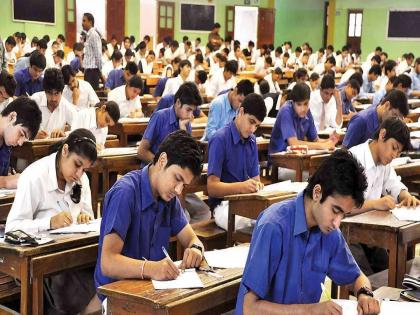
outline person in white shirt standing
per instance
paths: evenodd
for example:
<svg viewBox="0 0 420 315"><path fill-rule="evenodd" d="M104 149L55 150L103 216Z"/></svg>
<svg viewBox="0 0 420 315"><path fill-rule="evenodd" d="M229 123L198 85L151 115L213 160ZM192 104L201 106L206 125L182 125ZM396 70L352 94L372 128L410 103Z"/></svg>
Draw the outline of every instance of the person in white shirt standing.
<svg viewBox="0 0 420 315"><path fill-rule="evenodd" d="M309 107L312 114L317 132L321 131L329 127L332 128L341 128L343 122L342 111L342 100L339 91L335 87L335 82L333 77L329 75L325 75L321 81L320 90L311 93L309 104Z"/></svg>
<svg viewBox="0 0 420 315"><path fill-rule="evenodd" d="M45 71L43 83L44 91L34 93L31 97L38 105L42 113L42 118L41 127L36 138L42 139L48 137L52 138L63 137L67 128L67 125L71 126L76 112L75 106L61 96L64 88L64 80L61 71L55 68L50 68Z"/></svg>
<svg viewBox="0 0 420 315"><path fill-rule="evenodd" d="M142 109L140 99L140 94L143 88L143 82L140 76L134 75L126 84L118 87L112 90L108 94L108 101L114 101L118 104L120 111L121 117L143 117Z"/></svg>

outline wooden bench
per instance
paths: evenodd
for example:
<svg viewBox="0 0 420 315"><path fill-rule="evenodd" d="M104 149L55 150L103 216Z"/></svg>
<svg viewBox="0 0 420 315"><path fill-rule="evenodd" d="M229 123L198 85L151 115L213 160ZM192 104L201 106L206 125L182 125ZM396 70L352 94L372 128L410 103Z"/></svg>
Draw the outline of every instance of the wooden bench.
<svg viewBox="0 0 420 315"><path fill-rule="evenodd" d="M20 295L20 288L15 281L14 278L3 273L0 273L0 303L4 303L13 300L15 300L19 299Z"/></svg>

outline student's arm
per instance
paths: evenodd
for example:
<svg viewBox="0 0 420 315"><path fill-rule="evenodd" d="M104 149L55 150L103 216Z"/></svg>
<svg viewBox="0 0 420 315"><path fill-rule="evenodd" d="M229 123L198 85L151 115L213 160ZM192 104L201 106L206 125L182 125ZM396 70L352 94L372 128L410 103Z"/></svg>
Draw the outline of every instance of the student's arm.
<svg viewBox="0 0 420 315"><path fill-rule="evenodd" d="M89 180L86 174L83 174L81 178L81 184L82 186L81 190L80 211L77 216L77 223L85 223L93 219L94 217L94 213L92 209L91 193Z"/></svg>
<svg viewBox="0 0 420 315"><path fill-rule="evenodd" d="M12 189L16 189L17 188L17 184L20 174L14 174L16 175L0 176L0 188Z"/></svg>
<svg viewBox="0 0 420 315"><path fill-rule="evenodd" d="M207 187L209 195L216 198L223 198L224 196L236 194L254 193L263 188L262 184L259 180L259 176L255 178L251 178L247 180L242 182L230 183L225 183L219 180L221 179L214 175L210 175L207 180Z"/></svg>
<svg viewBox="0 0 420 315"><path fill-rule="evenodd" d="M137 153L139 158L144 162L147 163L151 162L154 158L154 155L150 150L151 145L148 139L142 138L142 139L140 142Z"/></svg>
<svg viewBox="0 0 420 315"><path fill-rule="evenodd" d="M335 126L339 128L341 128L341 127L343 123L343 113L342 115L343 110L343 106L341 98L340 91L337 89L335 89L334 96L336 104L336 105Z"/></svg>
<svg viewBox="0 0 420 315"><path fill-rule="evenodd" d="M358 304L357 308L358 314L379 314L380 312L380 305L378 300L368 295L362 294L360 294L358 298ZM354 283L354 292L358 292L360 288L365 287L370 289L371 291L371 285L369 279L362 273L361 273Z"/></svg>
<svg viewBox="0 0 420 315"><path fill-rule="evenodd" d="M181 266L181 269L189 268L194 267L199 267L202 261L203 257L203 253L199 250L195 248L190 248L194 244L200 246L204 251L204 246L198 238L189 224L188 224L177 234L177 238L180 242L183 248L185 249Z"/></svg>
<svg viewBox="0 0 420 315"><path fill-rule="evenodd" d="M404 189L400 192L399 196L400 206L415 207L419 205L420 205L420 201L414 196L409 193L408 190Z"/></svg>
<svg viewBox="0 0 420 315"><path fill-rule="evenodd" d="M287 139L288 144L289 146L296 145L304 145L308 146L308 149L332 149L336 146L335 145L331 140L327 140L323 141L317 137L316 141L311 142L311 141L298 140L297 137L292 137Z"/></svg>
<svg viewBox="0 0 420 315"><path fill-rule="evenodd" d="M222 105L217 102L215 102L210 105L208 118L207 125L205 132L205 136L206 140L210 140L211 138L216 132L218 128L219 123L222 118L221 110L221 106Z"/></svg>

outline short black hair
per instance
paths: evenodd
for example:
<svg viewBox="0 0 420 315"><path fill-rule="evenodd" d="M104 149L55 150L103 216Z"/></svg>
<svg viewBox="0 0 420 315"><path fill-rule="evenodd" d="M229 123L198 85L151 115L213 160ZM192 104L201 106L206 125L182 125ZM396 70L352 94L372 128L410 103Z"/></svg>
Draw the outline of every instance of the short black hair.
<svg viewBox="0 0 420 315"><path fill-rule="evenodd" d="M143 38L144 41L150 41L151 40L149 35L145 35Z"/></svg>
<svg viewBox="0 0 420 315"><path fill-rule="evenodd" d="M260 91L261 96L262 95L266 95L265 94L269 93L270 89L270 87L268 81L264 79L260 79L258 82L259 87Z"/></svg>
<svg viewBox="0 0 420 315"><path fill-rule="evenodd" d="M403 151L410 150L412 147L410 140L410 133L409 129L405 123L401 120L395 117L391 117L383 121L380 126L376 131L373 137L374 140L378 140L380 131L381 129L385 129L386 133L384 139L385 141L391 138L393 138L400 143L403 147Z"/></svg>
<svg viewBox="0 0 420 315"><path fill-rule="evenodd" d="M195 40L201 43L201 38L199 37L198 36Z"/></svg>
<svg viewBox="0 0 420 315"><path fill-rule="evenodd" d="M387 74L387 73L392 71L397 65L397 63L393 60L387 60L384 64L384 72L386 76Z"/></svg>
<svg viewBox="0 0 420 315"><path fill-rule="evenodd" d="M62 50L56 50L58 51L54 54L57 56L61 58L62 59L64 59L64 51Z"/></svg>
<svg viewBox="0 0 420 315"><path fill-rule="evenodd" d="M41 49L47 49L48 45L47 41L45 39L41 39L37 41L37 46Z"/></svg>
<svg viewBox="0 0 420 315"><path fill-rule="evenodd" d="M211 52L215 51L214 50L214 46L210 43L207 43L206 46L210 51Z"/></svg>
<svg viewBox="0 0 420 315"><path fill-rule="evenodd" d="M274 73L278 75L282 75L283 73L280 67L276 67L271 71Z"/></svg>
<svg viewBox="0 0 420 315"><path fill-rule="evenodd" d="M300 46L298 46L295 48L295 52L300 52L301 54L302 50Z"/></svg>
<svg viewBox="0 0 420 315"><path fill-rule="evenodd" d="M196 61L201 64L202 63L204 62L204 58L202 54L196 54L195 57L195 61Z"/></svg>
<svg viewBox="0 0 420 315"><path fill-rule="evenodd" d="M252 82L248 79L244 79L244 80L239 81L237 85L236 86L236 90L238 95L242 95L246 96L254 92L254 90Z"/></svg>
<svg viewBox="0 0 420 315"><path fill-rule="evenodd" d="M26 37L26 33L22 32L20 33L22 40L26 40L27 36Z"/></svg>
<svg viewBox="0 0 420 315"><path fill-rule="evenodd" d="M128 62L125 68L125 70L130 71L128 72L132 75L136 75L138 71L138 67L135 62L131 61L129 62Z"/></svg>
<svg viewBox="0 0 420 315"><path fill-rule="evenodd" d="M375 51L379 51L382 52L382 48L379 46L378 45L375 49Z"/></svg>
<svg viewBox="0 0 420 315"><path fill-rule="evenodd" d="M374 61L378 64L382 63L381 62L380 56L376 55L375 55L371 58L371 62L373 60Z"/></svg>
<svg viewBox="0 0 420 315"><path fill-rule="evenodd" d="M213 27L213 29L216 28L220 28L221 27L220 23L216 22Z"/></svg>
<svg viewBox="0 0 420 315"><path fill-rule="evenodd" d="M321 89L335 89L335 82L334 77L331 77L333 76L326 74L328 75L324 75L321 81L320 86Z"/></svg>
<svg viewBox="0 0 420 315"><path fill-rule="evenodd" d="M178 41L175 40L171 42L170 46L175 48L179 48L179 44Z"/></svg>
<svg viewBox="0 0 420 315"><path fill-rule="evenodd" d="M232 75L236 75L236 74L238 70L238 62L235 60L230 60L226 62L224 69L225 72L230 72L234 74Z"/></svg>
<svg viewBox="0 0 420 315"><path fill-rule="evenodd" d="M278 46L275 50L276 53L281 54L283 53L282 47L280 46Z"/></svg>
<svg viewBox="0 0 420 315"><path fill-rule="evenodd" d="M62 67L61 71L63 76L64 84L67 85L69 84L70 78L71 76L74 77L76 76L76 72L72 69L70 65L66 65Z"/></svg>
<svg viewBox="0 0 420 315"><path fill-rule="evenodd" d="M197 87L195 83L191 82L184 82L179 88L175 94L174 98L174 102L175 102L179 99L181 103L181 105L187 104L188 105L199 106L203 103L202 98Z"/></svg>
<svg viewBox="0 0 420 315"><path fill-rule="evenodd" d="M60 34L56 37L62 40L64 42L65 42L65 38L63 34Z"/></svg>
<svg viewBox="0 0 420 315"><path fill-rule="evenodd" d="M332 57L328 57L325 62L325 63L329 62L328 63L335 65L334 66L336 65L336 61L334 57L330 56Z"/></svg>
<svg viewBox="0 0 420 315"><path fill-rule="evenodd" d="M202 171L203 154L196 140L191 137L185 130L177 130L177 131L170 133L163 141L160 145L157 152L154 157L153 161L153 165L156 164L161 154L165 152L167 156L167 160L166 169L172 165L177 165L183 169L188 168L195 177L200 176Z"/></svg>
<svg viewBox="0 0 420 315"><path fill-rule="evenodd" d="M119 107L117 103L113 101L108 101L103 104L101 103L97 104L100 106L104 105L106 106L106 110L111 118L115 123L117 123L120 117L120 112Z"/></svg>
<svg viewBox="0 0 420 315"><path fill-rule="evenodd" d="M61 70L60 70L56 68L49 68L45 70L43 82L43 88L45 92L47 92L55 90L55 91L62 92L64 88L64 79Z"/></svg>
<svg viewBox="0 0 420 315"><path fill-rule="evenodd" d="M267 111L264 100L263 100L262 96L255 93L251 93L245 97L240 107L244 108L244 114L247 114L255 116L261 123L263 121L267 113Z"/></svg>
<svg viewBox="0 0 420 315"><path fill-rule="evenodd" d="M128 50L127 48L124 54L124 56L132 56L130 57L135 56L135 54L129 47Z"/></svg>
<svg viewBox="0 0 420 315"><path fill-rule="evenodd" d="M8 36L5 42L5 43L14 46L12 47L16 46L16 41L14 37L12 36Z"/></svg>
<svg viewBox="0 0 420 315"><path fill-rule="evenodd" d="M83 51L84 47L84 44L80 42L77 42L73 44L73 51Z"/></svg>
<svg viewBox="0 0 420 315"><path fill-rule="evenodd" d="M353 73L350 77L349 80L349 81L352 80L356 80L359 84L361 87L363 84L363 78L362 73L358 72Z"/></svg>
<svg viewBox="0 0 420 315"><path fill-rule="evenodd" d="M350 79L347 83L346 85L349 85L351 88L356 90L358 95L360 92L360 85L358 81L354 79Z"/></svg>
<svg viewBox="0 0 420 315"><path fill-rule="evenodd" d="M15 94L15 92L17 84L16 80L15 80L13 75L9 74L6 70L1 70L0 77L0 87L3 86L7 94L11 97Z"/></svg>
<svg viewBox="0 0 420 315"><path fill-rule="evenodd" d="M312 72L312 73L309 78L310 81L315 81L319 79L320 77L320 75L316 72Z"/></svg>
<svg viewBox="0 0 420 315"><path fill-rule="evenodd" d="M248 42L248 46L255 47L255 43L251 40Z"/></svg>
<svg viewBox="0 0 420 315"><path fill-rule="evenodd" d="M133 75L133 77L131 77L127 83L127 84L129 87L140 88L138 89L143 90L143 81L141 77L137 75Z"/></svg>
<svg viewBox="0 0 420 315"><path fill-rule="evenodd" d="M186 66L189 66L191 69L191 62L189 60L185 59L181 61L180 60L179 68L181 69Z"/></svg>
<svg viewBox="0 0 420 315"><path fill-rule="evenodd" d="M272 66L272 60L271 56L266 56L265 58L265 62L271 66Z"/></svg>
<svg viewBox="0 0 420 315"><path fill-rule="evenodd" d="M305 190L305 196L306 196L312 199L314 187L319 184L322 190L322 196L320 202L322 203L330 196L338 195L343 196L351 196L358 208L362 206L364 202L364 192L368 187L366 177L364 173L364 168L352 154L352 153L346 150L337 150L330 156L323 161L320 166L309 179L308 184Z"/></svg>
<svg viewBox="0 0 420 315"><path fill-rule="evenodd" d="M393 83L393 87L395 87L396 88L400 83L402 87L403 88L410 88L412 83L412 80L410 76L406 74L400 74Z"/></svg>
<svg viewBox="0 0 420 315"><path fill-rule="evenodd" d="M25 96L20 96L8 104L3 110L0 114L4 117L8 115L12 112L16 112L16 120L14 125L22 124L21 125L29 130L29 138L30 140L34 139L38 132L42 119L42 114L37 103L33 100Z"/></svg>
<svg viewBox="0 0 420 315"><path fill-rule="evenodd" d="M380 76L382 72L381 69L381 68L379 64L376 64L372 66L371 67L368 73L370 74L374 73L373 74Z"/></svg>
<svg viewBox="0 0 420 315"><path fill-rule="evenodd" d="M118 50L114 50L113 54L111 56L111 60L121 60L123 58L122 53Z"/></svg>
<svg viewBox="0 0 420 315"><path fill-rule="evenodd" d="M48 43L50 41L50 37L47 33L46 35L44 35L42 39L43 39Z"/></svg>
<svg viewBox="0 0 420 315"><path fill-rule="evenodd" d="M35 50L36 51L33 51L29 59L30 66L35 66L43 70L46 68L46 59L44 55L39 52Z"/></svg>
<svg viewBox="0 0 420 315"><path fill-rule="evenodd" d="M197 73L198 78L202 85L203 84L207 81L207 73L203 70L199 70Z"/></svg>
<svg viewBox="0 0 420 315"><path fill-rule="evenodd" d="M329 45L325 48L329 50L334 51L334 46L333 45Z"/></svg>
<svg viewBox="0 0 420 315"><path fill-rule="evenodd" d="M404 117L408 115L409 111L409 108L407 98L404 92L403 92L399 90L393 89L387 95L386 94L381 103L382 104L386 103L384 102L389 102L391 107L399 110L399 111Z"/></svg>
<svg viewBox="0 0 420 315"><path fill-rule="evenodd" d="M145 42L143 41L142 41L136 46L135 51L138 51L146 48L147 46Z"/></svg>
<svg viewBox="0 0 420 315"><path fill-rule="evenodd" d="M34 36L31 41L31 44L37 44L39 40L40 39L36 36Z"/></svg>
<svg viewBox="0 0 420 315"><path fill-rule="evenodd" d="M308 73L306 69L304 68L298 68L294 73L293 75L294 77L295 82L296 80L301 79L308 76Z"/></svg>
<svg viewBox="0 0 420 315"><path fill-rule="evenodd" d="M290 99L295 102L300 102L305 101L310 99L310 94L311 92L309 86L305 83L297 83L293 88L290 97Z"/></svg>
<svg viewBox="0 0 420 315"><path fill-rule="evenodd" d="M135 36L134 35L130 35L129 39L131 43L134 43L135 41Z"/></svg>
<svg viewBox="0 0 420 315"><path fill-rule="evenodd" d="M94 18L92 14L90 13L84 13L83 16L85 16L89 22L90 21L92 24L93 27L94 25Z"/></svg>
<svg viewBox="0 0 420 315"><path fill-rule="evenodd" d="M184 42L188 40L190 38L188 36L184 35L182 38L183 43Z"/></svg>

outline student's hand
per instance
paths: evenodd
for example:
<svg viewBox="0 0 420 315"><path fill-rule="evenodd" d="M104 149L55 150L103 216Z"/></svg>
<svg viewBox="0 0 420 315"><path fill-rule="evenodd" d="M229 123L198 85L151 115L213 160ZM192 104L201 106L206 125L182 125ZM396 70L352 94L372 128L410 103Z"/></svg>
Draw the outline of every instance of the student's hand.
<svg viewBox="0 0 420 315"><path fill-rule="evenodd" d="M77 222L78 224L82 224L87 223L92 220L92 217L89 215L85 213L80 213L77 218Z"/></svg>
<svg viewBox="0 0 420 315"><path fill-rule="evenodd" d="M419 200L414 196L410 194L407 191L405 198L396 206L399 207L403 206L408 207L412 207L414 208L420 205L420 200Z"/></svg>
<svg viewBox="0 0 420 315"><path fill-rule="evenodd" d="M41 130L37 133L36 138L37 139L44 139L48 137L49 135L48 131L44 130Z"/></svg>
<svg viewBox="0 0 420 315"><path fill-rule="evenodd" d="M180 268L183 269L199 267L202 261L203 257L201 251L195 248L187 248L186 250L185 248L183 259Z"/></svg>
<svg viewBox="0 0 420 315"><path fill-rule="evenodd" d="M340 91L336 88L335 87L334 94L334 99L335 97L337 108L339 104L339 101L341 105L341 98Z"/></svg>
<svg viewBox="0 0 420 315"><path fill-rule="evenodd" d="M332 150L334 149L336 144L338 141L339 140L334 140L334 142L331 138L327 141L323 142L323 145L325 149Z"/></svg>
<svg viewBox="0 0 420 315"><path fill-rule="evenodd" d="M334 302L332 301L328 301L319 303L313 304L311 304L310 309L310 314L313 315L341 315L342 313L342 307Z"/></svg>
<svg viewBox="0 0 420 315"><path fill-rule="evenodd" d="M330 141L334 143L334 147L338 142L340 137L336 131L335 130L330 134L329 139L332 140Z"/></svg>
<svg viewBox="0 0 420 315"><path fill-rule="evenodd" d="M63 211L58 214L50 218L50 228L52 229L56 229L64 227L69 225L72 224L73 221L70 212L66 211Z"/></svg>
<svg viewBox="0 0 420 315"><path fill-rule="evenodd" d="M97 143L96 146L96 148L98 152L102 151L105 147L103 144L99 143Z"/></svg>
<svg viewBox="0 0 420 315"><path fill-rule="evenodd" d="M383 197L379 199L378 199L375 205L376 210L383 210L387 211L395 208L396 206L396 204L394 199L391 195L387 195Z"/></svg>
<svg viewBox="0 0 420 315"><path fill-rule="evenodd" d="M73 87L72 92L73 94L72 95L73 101L78 100L80 96L80 89L77 87Z"/></svg>
<svg viewBox="0 0 420 315"><path fill-rule="evenodd" d="M242 188L240 193L246 194L247 193L254 193L263 188L263 184L260 182L253 179L249 179L246 181L242 182Z"/></svg>
<svg viewBox="0 0 420 315"><path fill-rule="evenodd" d="M191 120L189 119L185 119L183 120L179 120L179 125L181 130L187 130L187 124L191 122Z"/></svg>
<svg viewBox="0 0 420 315"><path fill-rule="evenodd" d="M153 261L148 261L146 264L146 268L150 268L151 279L156 280L172 280L177 278L180 273L180 271L174 263L167 258L165 258L160 261L155 262Z"/></svg>
<svg viewBox="0 0 420 315"><path fill-rule="evenodd" d="M52 131L50 136L51 138L55 138L64 137L65 136L65 132L63 130L59 129L56 129Z"/></svg>
<svg viewBox="0 0 420 315"><path fill-rule="evenodd" d="M369 296L361 294L358 299L358 305L357 307L358 315L375 315L380 313L380 304L378 300Z"/></svg>

